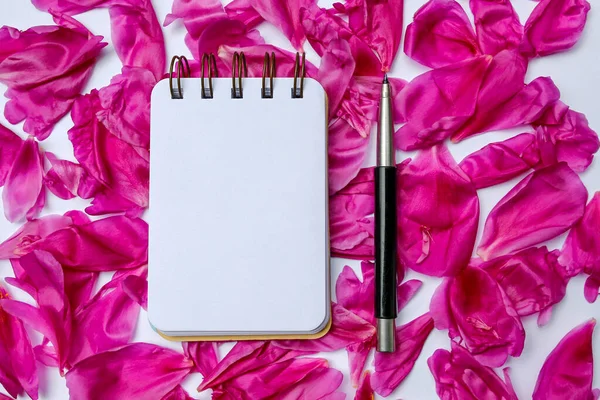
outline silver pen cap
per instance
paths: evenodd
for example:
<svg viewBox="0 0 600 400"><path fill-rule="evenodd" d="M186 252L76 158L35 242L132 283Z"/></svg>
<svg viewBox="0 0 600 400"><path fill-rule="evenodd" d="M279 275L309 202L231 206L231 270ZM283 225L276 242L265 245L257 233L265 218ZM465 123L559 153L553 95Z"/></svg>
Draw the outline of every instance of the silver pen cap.
<svg viewBox="0 0 600 400"><path fill-rule="evenodd" d="M395 319L377 319L377 352L395 352Z"/></svg>

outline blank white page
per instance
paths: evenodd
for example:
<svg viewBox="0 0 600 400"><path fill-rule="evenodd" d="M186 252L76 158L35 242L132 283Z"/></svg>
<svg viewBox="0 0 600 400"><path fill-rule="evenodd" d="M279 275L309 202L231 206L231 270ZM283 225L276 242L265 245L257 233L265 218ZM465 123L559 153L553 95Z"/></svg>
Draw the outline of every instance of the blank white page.
<svg viewBox="0 0 600 400"><path fill-rule="evenodd" d="M243 79L243 99L231 99L231 78L214 78L214 99L201 99L200 79L182 79L183 99L170 99L168 79L159 82L153 90L151 101L151 149L149 227L149 319L154 328L170 336L297 334L309 334L321 331L330 320L329 258L327 200L327 116L325 92L318 82L307 78L304 82L304 99L291 99L292 78L275 78L273 99L263 99L260 94L261 78Z"/></svg>

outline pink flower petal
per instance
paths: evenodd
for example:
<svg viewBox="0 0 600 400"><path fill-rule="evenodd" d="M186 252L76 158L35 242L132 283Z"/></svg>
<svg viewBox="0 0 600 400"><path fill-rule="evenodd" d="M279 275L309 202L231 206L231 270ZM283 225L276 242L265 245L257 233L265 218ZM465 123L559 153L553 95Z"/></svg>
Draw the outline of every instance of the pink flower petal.
<svg viewBox="0 0 600 400"><path fill-rule="evenodd" d="M404 50L407 55L421 64L434 68L442 67L472 58L481 54L480 53L476 38L467 15L459 3L453 0L430 0L415 13L413 22L407 26Z"/></svg>
<svg viewBox="0 0 600 400"><path fill-rule="evenodd" d="M136 0L129 2L116 2L109 7L112 43L119 58L125 67L137 67L144 68L152 72L156 80L160 79L166 71L165 67L166 59L165 46L161 26L157 19L151 0Z"/></svg>
<svg viewBox="0 0 600 400"><path fill-rule="evenodd" d="M229 75L220 74L220 76L229 76L231 72L232 59L234 52L244 52L247 63L248 71L248 76L253 77L262 77L263 64L265 53L275 53L276 61L276 77L293 77L295 65L295 54L271 45L263 44L259 44L248 47L236 47L225 45L220 47L218 55L225 63ZM308 61L306 61L305 71L307 77L317 78L318 74L318 69Z"/></svg>
<svg viewBox="0 0 600 400"><path fill-rule="evenodd" d="M22 145L22 139L17 135L7 128L0 124L0 187L4 186L7 176Z"/></svg>
<svg viewBox="0 0 600 400"><path fill-rule="evenodd" d="M371 386L371 375L369 371L366 371L362 377L357 388L355 393L354 400L374 400L374 392Z"/></svg>
<svg viewBox="0 0 600 400"><path fill-rule="evenodd" d="M520 22L517 14L513 8L510 0L470 0L470 7L474 15L476 29L479 45L483 53L493 55L495 55L504 50L511 49L518 49L521 43L523 36L523 27Z"/></svg>
<svg viewBox="0 0 600 400"><path fill-rule="evenodd" d="M530 248L515 254L501 257L482 263L479 267L485 270L491 277L495 279L511 301L518 315L523 316L530 315L537 312L543 312L562 300L565 294L568 280L565 270L558 263L558 250L550 252L545 246L541 248Z"/></svg>
<svg viewBox="0 0 600 400"><path fill-rule="evenodd" d="M451 352L444 349L438 349L428 360L428 364L436 382L436 391L441 400L448 400L461 399L468 400L489 399L518 400L508 378L506 383L496 374L492 368L482 365L462 347L453 342Z"/></svg>
<svg viewBox="0 0 600 400"><path fill-rule="evenodd" d="M37 400L38 396L38 381L37 368L31 343L22 322L2 309L4 300L0 300L0 348L0 382L9 393L15 397L22 392L25 391L32 399ZM0 299L11 299L4 287L0 286Z"/></svg>
<svg viewBox="0 0 600 400"><path fill-rule="evenodd" d="M55 123L68 112L75 98L79 95L91 72L95 59L106 44L101 42L102 36L93 36L85 27L66 15L55 17L56 26L40 26L21 31L8 27L0 28L0 40L3 44L3 48L0 52L0 81L9 88L6 94L10 99L5 108L5 116L10 123L15 124L25 120L24 130L42 140L50 134Z"/></svg>
<svg viewBox="0 0 600 400"><path fill-rule="evenodd" d="M75 310L89 301L99 276L99 272L81 271L70 269L66 269L63 271L64 279L64 290L69 300L71 309Z"/></svg>
<svg viewBox="0 0 600 400"><path fill-rule="evenodd" d="M71 226L57 231L43 239L36 242L34 248L51 252L59 263L65 267L86 271L108 271L138 267L147 263L147 256L148 226L146 222L138 218L129 218L125 216L113 216L84 224Z"/></svg>
<svg viewBox="0 0 600 400"><path fill-rule="evenodd" d="M177 386L171 391L164 396L161 400L194 400L180 384L179 386Z"/></svg>
<svg viewBox="0 0 600 400"><path fill-rule="evenodd" d="M339 371L332 368L323 367L315 370L306 375L302 380L286 390L277 394L277 398L283 400L309 399L332 400L345 400L345 393L337 391L343 380L343 374Z"/></svg>
<svg viewBox="0 0 600 400"><path fill-rule="evenodd" d="M367 359L372 349L376 346L377 340L376 335L370 340L361 343L357 343L349 346L347 349L348 358L349 362L350 374L352 385L357 385L364 370Z"/></svg>
<svg viewBox="0 0 600 400"><path fill-rule="evenodd" d="M586 400L595 398L592 393L593 369L592 337L596 321L592 319L578 326L569 332L549 355L543 365L539 375L533 395L533 400L556 400L561 399Z"/></svg>
<svg viewBox="0 0 600 400"><path fill-rule="evenodd" d="M32 0L32 4L38 9L42 11L49 11L67 14L68 15L76 15L104 5L111 2L113 0L75 0L77 1L69 0Z"/></svg>
<svg viewBox="0 0 600 400"><path fill-rule="evenodd" d="M247 28L252 28L258 25L264 21L262 17L258 13L251 5L249 0L234 0L223 7L229 18L242 22Z"/></svg>
<svg viewBox="0 0 600 400"><path fill-rule="evenodd" d="M44 203L45 195L43 184L44 167L43 162L43 153L39 148L37 141L31 135L27 140L23 141L21 146L6 177L5 186L2 193L2 197L5 217L11 222L21 221L25 218L30 219L36 217Z"/></svg>
<svg viewBox="0 0 600 400"><path fill-rule="evenodd" d="M399 212L398 253L404 265L419 272L433 276L446 276L455 275L468 264L475 241L479 216L479 203L475 188L453 159L447 148L443 146L438 146L421 153L401 171L398 183L399 187L398 208Z"/></svg>
<svg viewBox="0 0 600 400"><path fill-rule="evenodd" d="M465 158L459 165L462 170L466 173L477 189L484 188L508 181L535 167L540 161L539 151L537 147L536 136L529 133L523 133L501 142L491 143L476 151Z"/></svg>
<svg viewBox="0 0 600 400"><path fill-rule="evenodd" d="M205 377L209 375L215 368L219 362L217 354L217 347L215 342L183 342L182 344L185 355L193 361L196 369L199 372Z"/></svg>
<svg viewBox="0 0 600 400"><path fill-rule="evenodd" d="M396 343L397 347L395 353L376 353L374 362L375 370L371 380L373 388L378 394L385 397L392 393L409 374L422 350L424 344L434 327L433 320L429 314L425 314L412 321L396 329Z"/></svg>
<svg viewBox="0 0 600 400"><path fill-rule="evenodd" d="M53 193L60 198L68 200L76 196L87 199L98 195L100 190L102 190L102 184L88 173L81 165L65 160L61 160L52 154L47 152L45 157L50 161L51 167L46 173L44 180L45 186Z"/></svg>
<svg viewBox="0 0 600 400"><path fill-rule="evenodd" d="M248 0L249 4L255 9L262 18L276 27L288 38L295 49L301 50L304 42L306 38L302 27L302 23L300 19L300 8L311 3L311 0Z"/></svg>
<svg viewBox="0 0 600 400"><path fill-rule="evenodd" d="M597 192L587 206L583 217L573 228L569 233L561 251L559 262L564 265L569 275L574 276L583 271L587 274L591 275L596 278L600 278L600 235L598 231L598 226L600 226L600 192Z"/></svg>
<svg viewBox="0 0 600 400"><path fill-rule="evenodd" d="M192 362L181 354L169 349L146 343L134 343L118 350L96 354L80 362L66 374L66 382L71 398L122 398L146 400L160 399L178 385L192 371Z"/></svg>
<svg viewBox="0 0 600 400"><path fill-rule="evenodd" d="M564 162L532 173L515 186L491 211L486 221L482 238L477 252L482 259L487 260L532 246L557 236L566 231L582 217L584 212L587 198L587 191L577 174L572 171ZM537 205L532 209L531 204Z"/></svg>
<svg viewBox="0 0 600 400"><path fill-rule="evenodd" d="M523 349L525 334L522 324L509 299L501 288L488 273L478 267L468 266L458 276L446 279L443 284L438 287L431 301L430 310L437 329L449 329L449 335L452 340L462 343L483 364L494 367L499 367L506 362L508 355L516 357L520 355Z"/></svg>
<svg viewBox="0 0 600 400"><path fill-rule="evenodd" d="M338 191L345 187L357 176L366 156L367 148L369 143L368 139L363 137L348 123L343 118L338 118L329 126L328 143L328 151L329 161L328 165L329 179L329 188L330 194L334 194Z"/></svg>
<svg viewBox="0 0 600 400"><path fill-rule="evenodd" d="M148 282L146 276L129 275L124 279L122 284L124 292L133 300L138 304L145 310L147 310L148 296Z"/></svg>
<svg viewBox="0 0 600 400"><path fill-rule="evenodd" d="M360 317L336 303L332 303L332 325L328 333L319 339L309 340L290 340L272 341L273 345L288 349L311 352L329 352L345 348L352 344L365 342L375 336L376 330L372 323Z"/></svg>
<svg viewBox="0 0 600 400"><path fill-rule="evenodd" d="M338 39L333 39L329 44L322 56L317 79L325 89L327 93L329 115L335 115L355 70L355 61L351 53L349 44L346 40Z"/></svg>
<svg viewBox="0 0 600 400"><path fill-rule="evenodd" d="M521 51L531 57L539 57L548 55L566 50L574 46L579 39L583 31L586 21L587 14L590 9L590 3L586 0L542 0L535 8L525 24L525 33L523 42L521 46Z"/></svg>
<svg viewBox="0 0 600 400"><path fill-rule="evenodd" d="M600 285L600 280L593 276L589 276L586 280L584 288L584 296L586 300L590 303L594 303L598 297L599 293Z"/></svg>

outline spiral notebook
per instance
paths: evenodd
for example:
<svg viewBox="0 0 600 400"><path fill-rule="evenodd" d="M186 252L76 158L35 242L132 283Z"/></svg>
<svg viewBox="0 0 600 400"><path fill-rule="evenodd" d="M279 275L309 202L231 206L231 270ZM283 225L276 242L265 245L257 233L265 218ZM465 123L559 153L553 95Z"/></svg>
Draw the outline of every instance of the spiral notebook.
<svg viewBox="0 0 600 400"><path fill-rule="evenodd" d="M245 78L245 57L236 54L233 63L234 78L218 78L213 58L202 58L202 78L186 78L188 69L186 59L173 59L170 78L160 81L153 90L151 100L151 136L149 233L149 278L148 317L153 328L166 338L174 340L228 340L286 338L314 338L325 334L330 325L330 293L327 180L327 117L326 94L318 82L304 77L303 61L296 57L296 72L293 78L275 78L274 57L266 55L262 78Z"/></svg>

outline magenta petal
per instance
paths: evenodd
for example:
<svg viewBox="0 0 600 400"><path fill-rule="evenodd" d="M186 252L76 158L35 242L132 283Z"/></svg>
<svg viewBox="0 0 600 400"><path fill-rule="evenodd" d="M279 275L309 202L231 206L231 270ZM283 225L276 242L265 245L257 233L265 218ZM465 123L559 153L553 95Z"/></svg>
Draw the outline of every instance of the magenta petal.
<svg viewBox="0 0 600 400"><path fill-rule="evenodd" d="M419 63L432 68L437 68L465 60L480 55L476 38L467 15L459 3L453 0L430 0L415 13L413 22L407 26L404 50L407 55Z"/></svg>
<svg viewBox="0 0 600 400"><path fill-rule="evenodd" d="M397 347L395 353L376 353L374 363L375 371L372 377L372 385L374 390L383 397L387 396L395 390L411 371L417 359L421 352L425 342L434 327L433 320L429 314L425 314L402 326L396 328L396 339Z"/></svg>
<svg viewBox="0 0 600 400"><path fill-rule="evenodd" d="M81 271L70 269L66 269L63 271L64 277L64 284L65 292L69 300L72 311L75 310L89 301L99 276L98 272Z"/></svg>
<svg viewBox="0 0 600 400"><path fill-rule="evenodd" d="M561 251L559 262L564 265L569 275L572 276L576 275L583 271L596 279L600 279L600 234L597 227L600 226L600 192L597 192L587 206L583 217L573 228L569 233Z"/></svg>
<svg viewBox="0 0 600 400"><path fill-rule="evenodd" d="M329 126L328 141L328 156L329 190L330 194L334 194L341 189L347 186L358 174L366 156L367 149L369 142L367 138L363 137L349 124L343 118L338 118Z"/></svg>
<svg viewBox="0 0 600 400"><path fill-rule="evenodd" d="M515 254L501 257L483 263L478 266L485 270L491 277L495 279L511 301L517 313L521 316L530 315L537 312L543 313L555 304L561 301L565 294L568 280L564 269L557 261L559 253L557 249L551 252L545 247L540 248L530 248Z"/></svg>
<svg viewBox="0 0 600 400"><path fill-rule="evenodd" d="M374 267L373 263L361 262L362 278L362 283L358 278L352 268L345 266L339 276L336 282L336 296L338 303L348 310L374 325L375 324L374 309L374 301L375 297L374 286Z"/></svg>
<svg viewBox="0 0 600 400"><path fill-rule="evenodd" d="M488 399L518 400L509 380L505 383L496 374L492 368L482 365L462 347L453 343L451 352L443 349L437 349L428 360L428 364L436 382L436 391L441 400L467 399L471 400Z"/></svg>
<svg viewBox="0 0 600 400"><path fill-rule="evenodd" d="M353 385L357 385L364 370L368 356L373 348L375 348L377 339L375 335L372 339L362 343L358 343L348 346L347 350L350 372L351 381Z"/></svg>
<svg viewBox="0 0 600 400"><path fill-rule="evenodd" d="M98 195L98 191L103 189L101 183L89 174L81 165L65 160L58 159L52 154L47 152L45 157L50 161L51 167L44 178L44 183L48 189L60 198L67 200L76 196L87 199Z"/></svg>
<svg viewBox="0 0 600 400"><path fill-rule="evenodd" d="M57 231L43 239L35 243L35 248L50 252L65 267L87 271L108 271L138 267L147 263L147 256L148 226L146 222L138 218L129 218L125 216L114 216L79 225L74 225Z"/></svg>
<svg viewBox="0 0 600 400"><path fill-rule="evenodd" d="M350 47L347 41L340 39L333 39L329 44L321 59L321 63L319 69L318 80L327 92L328 108L330 116L335 114L349 84L355 69L355 61L351 54Z"/></svg>
<svg viewBox="0 0 600 400"><path fill-rule="evenodd" d="M399 191L398 205L399 209L398 250L400 258L404 265L419 272L433 276L446 276L455 275L468 264L475 241L479 216L479 202L475 188L464 173L458 166L445 146L437 146L421 153L401 171L398 181Z"/></svg>
<svg viewBox="0 0 600 400"><path fill-rule="evenodd" d="M182 344L185 355L193 361L196 369L199 372L205 377L209 375L214 369L218 363L217 347L215 342L183 342Z"/></svg>
<svg viewBox="0 0 600 400"><path fill-rule="evenodd" d="M341 349L353 344L364 342L375 336L375 328L371 322L367 321L336 303L332 303L332 325L328 333L319 339L309 340L292 340L272 341L273 345L288 349L311 352L328 352Z"/></svg>
<svg viewBox="0 0 600 400"><path fill-rule="evenodd" d="M368 370L361 378L355 393L354 400L374 400L374 392L371 386L371 375Z"/></svg>
<svg viewBox="0 0 600 400"><path fill-rule="evenodd" d="M332 368L323 367L315 370L306 375L302 380L288 389L277 394L277 398L281 400L311 399L330 400L345 400L345 393L337 391L343 380L343 374L339 371Z"/></svg>
<svg viewBox="0 0 600 400"><path fill-rule="evenodd" d="M79 95L91 72L95 59L106 44L101 42L102 36L93 36L85 27L66 15L55 17L56 26L42 26L34 27L22 32L10 27L0 28L0 41L3 45L0 55L0 81L9 87L6 95L10 99L5 108L5 116L9 122L15 124L25 120L24 130L42 140L50 134L55 123L68 112L74 99Z"/></svg>
<svg viewBox="0 0 600 400"><path fill-rule="evenodd" d="M302 26L300 18L300 8L311 3L311 0L248 0L250 4L258 13L262 18L274 25L288 38L295 49L301 50L304 42L306 38Z"/></svg>
<svg viewBox="0 0 600 400"><path fill-rule="evenodd" d="M600 280L593 276L589 276L586 280L584 288L584 296L589 303L594 303L598 297L599 293L600 285Z"/></svg>
<svg viewBox="0 0 600 400"><path fill-rule="evenodd" d="M532 173L516 185L491 211L486 221L482 238L477 252L482 259L487 260L532 246L557 236L566 231L582 217L584 212L587 198L587 191L577 174L572 171L564 162Z"/></svg>
<svg viewBox="0 0 600 400"><path fill-rule="evenodd" d="M0 318L1 322L0 327L0 382L9 393L15 397L24 390L32 399L37 400L38 396L38 381L37 368L31 343L23 324L20 320L2 310L2 302L0 302ZM4 287L0 286L0 299L9 299L10 297Z"/></svg>
<svg viewBox="0 0 600 400"><path fill-rule="evenodd" d="M251 5L249 0L233 0L224 7L224 9L228 17L234 20L242 22L247 28L252 28L258 25L263 22L263 19L258 13Z"/></svg>
<svg viewBox="0 0 600 400"><path fill-rule="evenodd" d="M430 310L437 329L449 329L450 338L465 345L468 350L482 363L494 367L498 367L504 364L509 354L515 357L520 355L524 346L525 333L520 320L509 299L502 289L488 273L477 267L469 266L456 277L446 279L437 289L431 301Z"/></svg>
<svg viewBox="0 0 600 400"><path fill-rule="evenodd" d="M180 384L179 386L177 386L171 391L164 396L161 400L194 400Z"/></svg>
<svg viewBox="0 0 600 400"><path fill-rule="evenodd" d="M160 399L178 385L192 371L192 362L181 354L169 349L146 343L134 343L118 350L96 354L80 362L66 374L66 382L71 398L101 398L106 399L113 398L144 399L151 400Z"/></svg>
<svg viewBox="0 0 600 400"><path fill-rule="evenodd" d="M41 196L42 206L45 195L43 184L44 167L43 162L43 155L36 140L30 136L27 140L23 141L21 147L15 157L11 168L8 173L2 195L5 216L10 222L14 222L22 220L26 217L31 220L42 210L38 208Z"/></svg>
<svg viewBox="0 0 600 400"><path fill-rule="evenodd" d="M483 188L499 184L514 178L536 166L540 162L540 158L536 140L536 136L529 133L523 133L501 142L491 143L487 145L464 158L459 165L463 171L467 174L477 189Z"/></svg>
<svg viewBox="0 0 600 400"><path fill-rule="evenodd" d="M578 326L572 330L563 338L549 355L543 365L539 375L533 395L533 400L557 400L561 399L586 400L593 399L592 388L594 360L592 350L592 337L596 321L592 319Z"/></svg>
<svg viewBox="0 0 600 400"><path fill-rule="evenodd" d="M510 0L470 0L469 4L474 16L476 29L479 45L483 53L493 55L495 55L503 50L519 48L523 37L523 27L520 22L517 14L513 8Z"/></svg>
<svg viewBox="0 0 600 400"><path fill-rule="evenodd" d="M123 284L123 289L125 293L145 310L147 310L148 294L148 282L146 277L142 277L135 275L129 275L124 279Z"/></svg>
<svg viewBox="0 0 600 400"><path fill-rule="evenodd" d="M0 124L0 187L4 186L7 176L22 145L22 139L17 135L7 128Z"/></svg>
<svg viewBox="0 0 600 400"><path fill-rule="evenodd" d="M521 46L521 51L531 57L544 56L563 51L568 49L575 45L582 33L586 22L587 13L590 9L590 3L586 0L542 0L535 8L525 24L525 33L523 42Z"/></svg>

